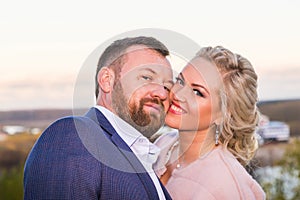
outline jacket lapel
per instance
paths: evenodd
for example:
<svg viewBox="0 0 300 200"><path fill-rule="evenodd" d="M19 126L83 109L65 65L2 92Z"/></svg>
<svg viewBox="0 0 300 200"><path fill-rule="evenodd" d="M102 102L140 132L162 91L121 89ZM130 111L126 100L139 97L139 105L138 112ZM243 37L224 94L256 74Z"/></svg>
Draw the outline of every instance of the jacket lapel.
<svg viewBox="0 0 300 200"><path fill-rule="evenodd" d="M88 117L91 119L101 127L107 135L107 136L111 141L118 149L121 154L125 157L132 167L131 173L136 173L140 179L144 187L148 194L150 200L151 199L159 199L158 196L157 191L153 182L146 170L138 159L127 144L126 144L118 134L110 123L106 118L99 110L95 108L91 108L86 115ZM165 190L164 187L163 190Z"/></svg>
<svg viewBox="0 0 300 200"><path fill-rule="evenodd" d="M166 200L172 200L172 198L171 198L170 194L168 192L162 183L161 183L161 181L159 180L161 187L164 193ZM159 179L159 178L158 178Z"/></svg>

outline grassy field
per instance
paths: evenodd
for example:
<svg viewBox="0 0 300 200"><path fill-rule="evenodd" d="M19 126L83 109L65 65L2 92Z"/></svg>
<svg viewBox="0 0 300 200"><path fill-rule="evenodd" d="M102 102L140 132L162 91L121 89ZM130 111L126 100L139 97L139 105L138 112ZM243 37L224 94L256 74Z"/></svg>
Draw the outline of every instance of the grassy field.
<svg viewBox="0 0 300 200"><path fill-rule="evenodd" d="M13 167L24 163L27 156L34 143L39 136L40 135L33 135L24 133L24 134L13 135L11 136L7 136L5 140L4 141L0 141L0 168L3 169L8 169L8 170Z"/></svg>
<svg viewBox="0 0 300 200"><path fill-rule="evenodd" d="M5 140L0 142L0 199L7 200L19 200L23 199L23 187L22 183L23 177L23 171L24 163L29 152L34 143L38 137L38 135L32 135L24 133L25 134L20 134L12 136L7 136Z"/></svg>

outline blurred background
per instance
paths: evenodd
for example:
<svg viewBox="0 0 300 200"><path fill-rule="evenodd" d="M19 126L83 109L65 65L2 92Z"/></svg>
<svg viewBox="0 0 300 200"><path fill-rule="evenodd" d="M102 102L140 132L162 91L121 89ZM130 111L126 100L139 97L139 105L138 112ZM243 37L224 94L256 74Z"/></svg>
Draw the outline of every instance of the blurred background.
<svg viewBox="0 0 300 200"><path fill-rule="evenodd" d="M0 2L0 132L0 199L22 199L23 192L22 183L24 162L32 146L41 133L51 122L60 117L73 114L73 95L77 77L86 58L100 45L116 35L137 29L146 28L168 29L184 35L202 46L212 46L221 45L248 58L253 65L259 77L259 108L264 116L258 131L260 147L254 160L251 173L263 187L269 199L300 199L300 183L299 179L300 161L300 147L298 138L300 134L300 65L299 53L300 39L300 27L298 26L300 18L300 0L283 0L247 1L229 0L193 1L189 0L180 2L155 0L144 2L135 0L123 1L62 1L13 0ZM85 112L83 107L79 112Z"/></svg>

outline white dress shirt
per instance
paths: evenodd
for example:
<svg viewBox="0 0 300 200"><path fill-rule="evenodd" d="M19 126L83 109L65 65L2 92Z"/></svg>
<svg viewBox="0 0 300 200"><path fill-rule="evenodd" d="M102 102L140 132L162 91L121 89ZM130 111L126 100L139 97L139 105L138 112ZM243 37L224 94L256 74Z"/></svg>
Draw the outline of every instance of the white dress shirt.
<svg viewBox="0 0 300 200"><path fill-rule="evenodd" d="M153 165L156 161L160 152L160 150L157 146L152 143L138 131L133 127L129 124L107 109L101 106L96 105L94 107L101 111L108 120L119 135L131 149L143 165L155 185L156 189L158 193L159 199L165 200L165 196L158 179L153 169Z"/></svg>

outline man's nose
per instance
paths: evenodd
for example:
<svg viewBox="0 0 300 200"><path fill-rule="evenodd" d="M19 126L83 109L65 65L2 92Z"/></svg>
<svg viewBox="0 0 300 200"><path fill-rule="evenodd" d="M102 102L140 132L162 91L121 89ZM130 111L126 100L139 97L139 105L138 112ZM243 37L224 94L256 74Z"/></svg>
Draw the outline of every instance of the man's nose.
<svg viewBox="0 0 300 200"><path fill-rule="evenodd" d="M151 97L154 98L158 98L162 100L162 101L166 100L169 96L169 92L168 91L164 85L156 84L150 87L154 87L152 88Z"/></svg>

